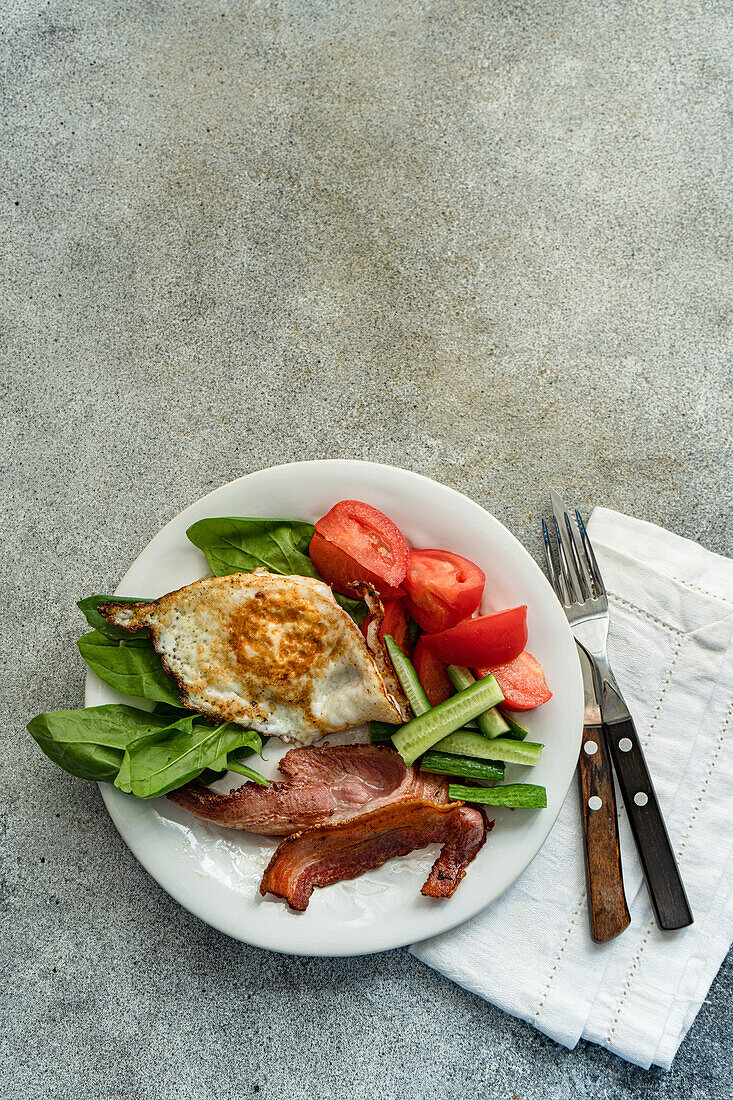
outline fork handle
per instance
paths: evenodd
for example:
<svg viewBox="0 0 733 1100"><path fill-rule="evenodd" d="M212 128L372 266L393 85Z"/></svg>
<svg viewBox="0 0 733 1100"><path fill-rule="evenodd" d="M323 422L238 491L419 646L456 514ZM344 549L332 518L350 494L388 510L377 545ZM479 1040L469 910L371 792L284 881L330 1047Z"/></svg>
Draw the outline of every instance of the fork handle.
<svg viewBox="0 0 733 1100"><path fill-rule="evenodd" d="M693 917L638 736L633 721L629 718L604 726L622 794L657 922L660 928L671 931L693 924Z"/></svg>
<svg viewBox="0 0 733 1100"><path fill-rule="evenodd" d="M578 765L585 840L585 858L592 937L596 942L603 943L619 935L631 922L624 891L621 865L616 801L611 763L602 728L598 726L585 726Z"/></svg>

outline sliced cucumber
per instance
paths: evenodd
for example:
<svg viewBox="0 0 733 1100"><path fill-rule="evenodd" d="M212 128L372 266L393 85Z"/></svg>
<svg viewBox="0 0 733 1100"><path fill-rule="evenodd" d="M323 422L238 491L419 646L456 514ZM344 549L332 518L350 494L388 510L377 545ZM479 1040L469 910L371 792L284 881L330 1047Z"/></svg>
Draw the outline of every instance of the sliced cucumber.
<svg viewBox="0 0 733 1100"><path fill-rule="evenodd" d="M476 723L482 734L490 739L500 736L509 734L509 726L497 708L492 708L477 717Z"/></svg>
<svg viewBox="0 0 733 1100"><path fill-rule="evenodd" d="M483 735L492 739L509 732L509 725L495 707L479 715L474 722ZM467 688L476 682L476 678L469 669L463 666L447 665L447 671L448 675L455 688L459 691Z"/></svg>
<svg viewBox="0 0 733 1100"><path fill-rule="evenodd" d="M513 717L502 708L498 708L503 721L508 725L508 732L506 736L512 739L519 740L525 740L530 731L516 721Z"/></svg>
<svg viewBox="0 0 733 1100"><path fill-rule="evenodd" d="M392 746L392 737L401 727L398 725L375 721L369 722L370 730L370 740L372 744Z"/></svg>
<svg viewBox="0 0 733 1100"><path fill-rule="evenodd" d="M477 804L514 808L535 809L546 808L547 803L546 787L532 784L511 784L489 788L467 786L459 784L449 784L449 798Z"/></svg>
<svg viewBox="0 0 733 1100"><path fill-rule="evenodd" d="M493 676L489 675L435 707L411 720L394 735L393 743L407 764L411 764L425 751L485 710L489 709L504 698ZM477 733L477 739L486 741ZM477 755L468 752L461 755Z"/></svg>
<svg viewBox="0 0 733 1100"><path fill-rule="evenodd" d="M424 714L431 709L430 703L411 662L402 652L390 635L385 635L384 640L387 651L398 679L413 712L416 717Z"/></svg>
<svg viewBox="0 0 733 1100"><path fill-rule="evenodd" d="M475 678L469 669L463 666L452 665L448 665L446 670L451 681L456 690L463 690L476 682L476 676Z"/></svg>
<svg viewBox="0 0 733 1100"><path fill-rule="evenodd" d="M423 756L420 762L420 769L426 771L447 775L452 775L481 780L503 780L505 770L503 762L489 762L440 752L433 750L429 750Z"/></svg>
<svg viewBox="0 0 733 1100"><path fill-rule="evenodd" d="M437 751L492 760L499 760L509 763L521 764L530 766L538 762L543 748L542 744L531 742L516 742L504 737L490 741L480 734L464 730L460 730L446 737L433 746Z"/></svg>

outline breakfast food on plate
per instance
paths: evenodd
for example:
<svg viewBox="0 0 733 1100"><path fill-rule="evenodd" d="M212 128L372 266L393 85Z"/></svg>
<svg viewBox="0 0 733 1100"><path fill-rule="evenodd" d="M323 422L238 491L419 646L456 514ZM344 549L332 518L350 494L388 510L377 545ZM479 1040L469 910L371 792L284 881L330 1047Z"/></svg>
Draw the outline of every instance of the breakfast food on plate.
<svg viewBox="0 0 733 1100"><path fill-rule="evenodd" d="M526 649L528 607L492 608L485 573L469 559L448 550L411 548L394 522L370 504L346 499L335 504L314 526L301 520L222 517L200 520L186 532L215 575L155 599L91 596L78 603L92 629L77 645L90 670L116 691L156 703L152 711L116 702L79 711L58 711L36 716L27 727L47 756L73 775L110 784L140 799L166 795L183 810L216 826L283 838L264 872L260 892L284 898L293 909L305 910L314 887L353 878L396 857L438 842L443 847L421 892L433 898L450 898L491 829L478 805L537 810L547 805L544 787L527 783L504 783L505 765L535 766L544 750L511 713L540 707L552 697L540 665ZM371 743L291 749L278 764L284 779L272 783L244 761L271 737L308 746L330 734L368 724ZM249 781L227 793L209 786L234 771Z"/></svg>
<svg viewBox="0 0 733 1100"><path fill-rule="evenodd" d="M351 617L337 604L330 588L319 580L297 576L278 576L262 571L201 580L150 603L102 603L97 610L108 623L130 632L147 629L166 670L172 674L178 684L182 705L200 713L290 741L309 744L329 733L350 729L371 720L398 722L408 714L398 694L389 693L373 655Z"/></svg>
<svg viewBox="0 0 733 1100"><path fill-rule="evenodd" d="M334 825L328 824L292 834L280 844L264 873L260 888L260 894L271 893L286 900L292 909L306 910L314 886L321 887L358 876L369 870L382 866L389 859L437 843L444 845L421 892L427 896L450 897L464 876L466 868L484 844L487 828L481 812L458 802L439 805L431 801L412 800L387 805Z"/></svg>
<svg viewBox="0 0 733 1100"><path fill-rule="evenodd" d="M216 793L197 781L167 795L181 808L217 825L275 836L297 836L298 843L277 849L262 880L261 891L285 898L294 909L305 909L313 887L354 877L397 856L439 841L444 846L422 891L432 897L450 897L485 839L486 823L481 812L449 800L446 780L406 765L394 749L372 745L291 749L279 763L279 770L288 777L286 782L272 782L267 789L250 782L226 794ZM407 807L406 816L388 812L403 805Z"/></svg>
<svg viewBox="0 0 733 1100"><path fill-rule="evenodd" d="M368 744L291 750L281 759L278 768L288 781L271 783L266 788L251 781L227 794L219 794L197 781L168 794L168 798L192 814L219 825L269 835L287 835L324 822L333 824L389 803L423 798L440 804L448 802L448 783L439 776L420 772L405 763L394 749Z"/></svg>

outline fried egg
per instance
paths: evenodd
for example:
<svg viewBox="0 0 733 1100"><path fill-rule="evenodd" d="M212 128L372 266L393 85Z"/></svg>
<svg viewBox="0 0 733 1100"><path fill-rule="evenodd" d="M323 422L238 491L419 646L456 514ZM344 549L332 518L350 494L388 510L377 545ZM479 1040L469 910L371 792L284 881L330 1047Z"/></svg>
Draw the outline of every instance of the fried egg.
<svg viewBox="0 0 733 1100"><path fill-rule="evenodd" d="M176 679L184 706L222 721L230 721L289 742L309 745L329 733L346 730L371 720L398 723L409 717L409 710L387 660L372 623L368 644L350 616L338 605L330 588L319 580L298 576L280 576L258 569L252 573L203 579L152 602L133 604L102 603L99 610L107 621L127 630L147 629L166 670ZM381 607L373 594L364 591L378 618Z"/></svg>

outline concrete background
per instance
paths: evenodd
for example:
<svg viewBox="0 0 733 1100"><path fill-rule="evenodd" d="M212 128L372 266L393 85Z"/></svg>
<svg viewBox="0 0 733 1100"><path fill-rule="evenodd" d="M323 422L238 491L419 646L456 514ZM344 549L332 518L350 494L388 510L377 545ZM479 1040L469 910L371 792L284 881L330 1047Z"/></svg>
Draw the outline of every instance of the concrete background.
<svg viewBox="0 0 733 1100"><path fill-rule="evenodd" d="M538 518L551 482L586 509L594 502L630 511L730 554L731 373L726 355L731 283L728 271L731 7L721 2L638 3L345 0L1 2L3 289L3 715L1 763L4 1006L2 1098L402 1097L544 1099L552 1097L728 1098L733 970L729 957L670 1073L644 1073L587 1044L570 1053L434 974L401 951L347 962L284 958L230 942L177 907L140 868L116 834L96 790L46 763L22 728L36 711L80 705L84 672L73 643L83 626L73 603L83 593L111 588L160 525L208 489L250 470L298 458L361 456L416 469L471 494L538 554Z"/></svg>

